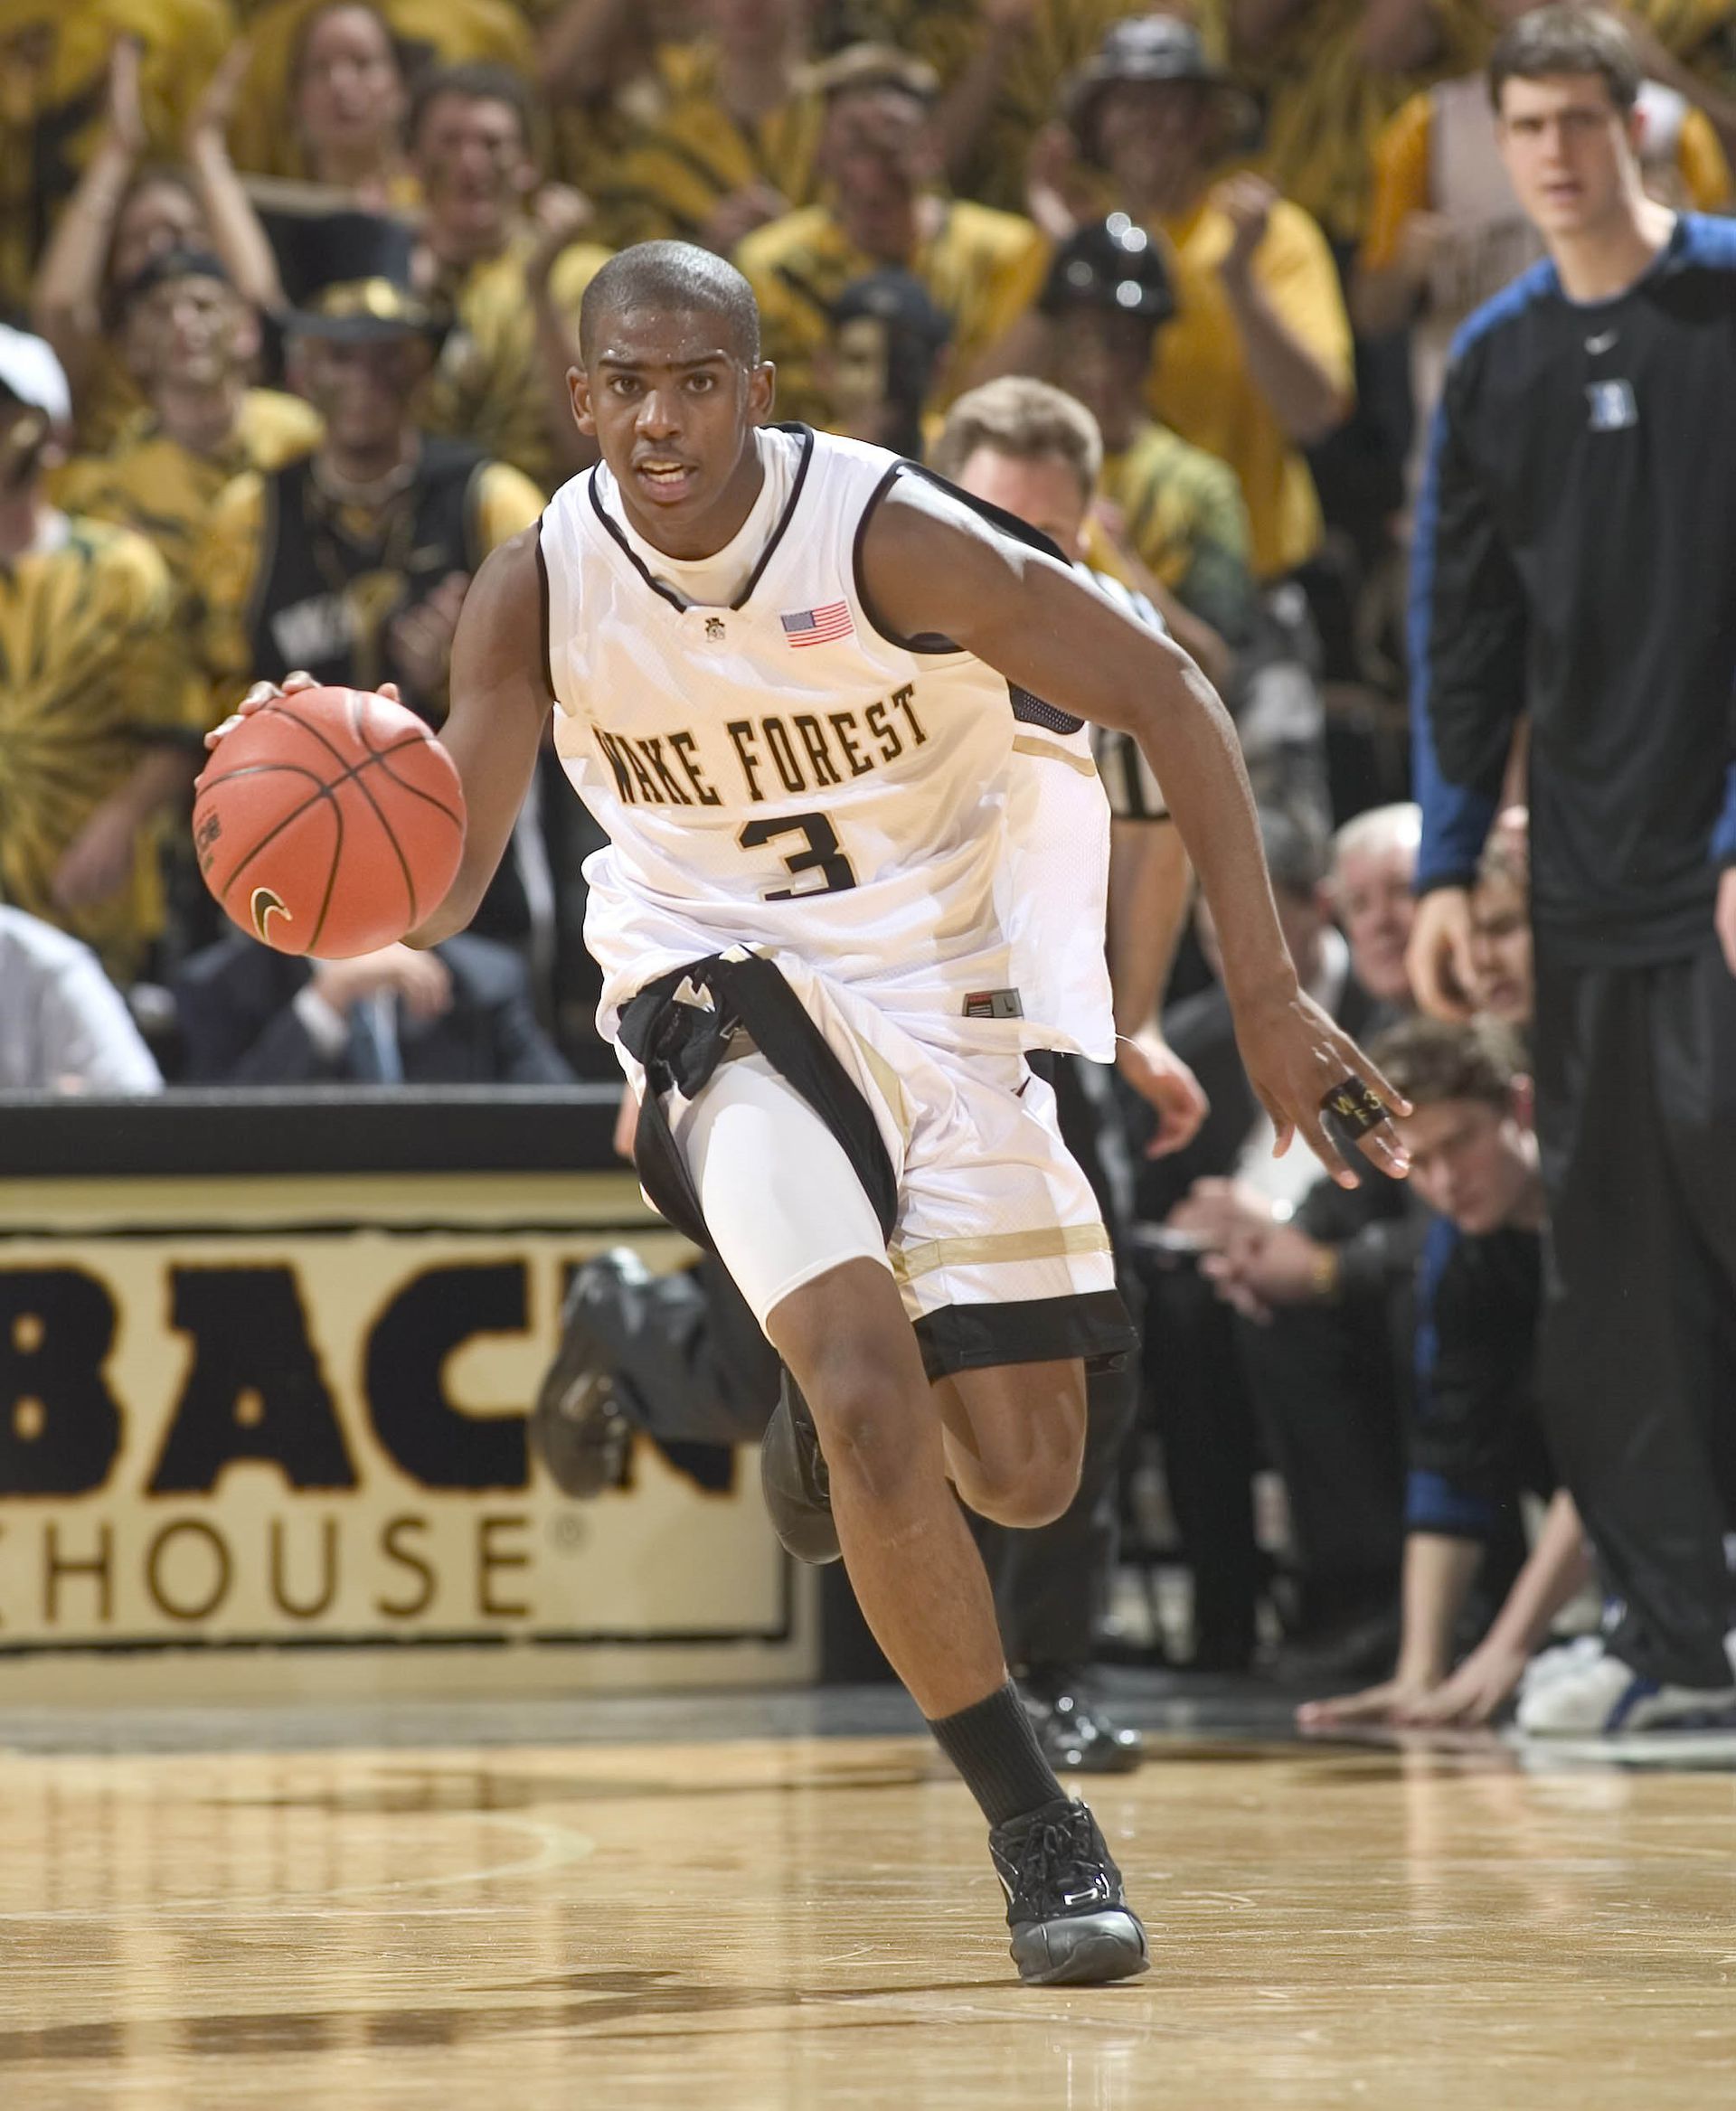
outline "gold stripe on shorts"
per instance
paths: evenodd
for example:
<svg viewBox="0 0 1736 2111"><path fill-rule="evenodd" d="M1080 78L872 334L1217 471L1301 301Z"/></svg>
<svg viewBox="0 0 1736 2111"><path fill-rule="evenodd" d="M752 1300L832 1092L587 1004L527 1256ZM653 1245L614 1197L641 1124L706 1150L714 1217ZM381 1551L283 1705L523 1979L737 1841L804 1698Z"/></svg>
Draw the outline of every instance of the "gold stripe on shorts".
<svg viewBox="0 0 1736 2111"><path fill-rule="evenodd" d="M1014 738L1013 748L1014 752L1061 762L1080 774L1095 777L1099 774L1096 760L1029 736L1020 735Z"/></svg>
<svg viewBox="0 0 1736 2111"><path fill-rule="evenodd" d="M910 1247L888 1249L894 1278L904 1283L942 1268L962 1267L984 1263L1001 1264L1110 1251L1110 1240L1102 1224L1036 1227L1027 1230L924 1241Z"/></svg>

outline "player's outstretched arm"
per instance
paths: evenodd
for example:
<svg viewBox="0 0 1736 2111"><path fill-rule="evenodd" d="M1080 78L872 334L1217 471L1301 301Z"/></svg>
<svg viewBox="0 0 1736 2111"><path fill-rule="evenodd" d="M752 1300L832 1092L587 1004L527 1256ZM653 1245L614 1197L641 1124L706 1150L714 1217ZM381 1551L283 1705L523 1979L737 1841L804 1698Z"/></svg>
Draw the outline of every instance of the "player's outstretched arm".
<svg viewBox="0 0 1736 2111"><path fill-rule="evenodd" d="M451 647L448 715L439 737L458 769L467 806L467 832L462 862L452 886L437 910L407 937L406 943L425 948L468 925L508 846L521 806L533 781L542 733L552 705L543 659L545 621L534 525L500 545L480 566L465 598Z"/></svg>
<svg viewBox="0 0 1736 2111"><path fill-rule="evenodd" d="M862 586L875 620L892 636L948 637L1031 693L1084 719L1132 732L1150 759L1205 891L1222 942L1226 983L1250 1081L1273 1120L1282 1151L1298 1130L1340 1183L1354 1184L1322 1120L1332 1089L1348 1078L1365 1081L1392 1111L1410 1111L1355 1046L1300 988L1281 934L1259 837L1254 805L1233 724L1216 693L1184 653L1114 606L1066 566L998 532L963 504L920 479L902 477L872 514L862 549ZM1361 1137L1364 1154L1396 1173L1409 1164L1389 1123L1382 1120Z"/></svg>

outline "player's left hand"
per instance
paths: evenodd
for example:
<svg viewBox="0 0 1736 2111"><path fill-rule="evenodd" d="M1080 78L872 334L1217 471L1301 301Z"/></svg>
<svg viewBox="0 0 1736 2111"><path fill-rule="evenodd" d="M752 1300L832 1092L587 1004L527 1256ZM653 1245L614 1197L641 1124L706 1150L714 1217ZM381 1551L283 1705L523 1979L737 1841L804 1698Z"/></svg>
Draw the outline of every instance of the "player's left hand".
<svg viewBox="0 0 1736 2111"><path fill-rule="evenodd" d="M267 679L254 683L241 699L235 711L204 735L203 746L213 751L226 736L269 701L322 685L314 676L303 669L288 673L280 684ZM377 693L393 702L402 702L398 684L389 682L381 684Z"/></svg>
<svg viewBox="0 0 1736 2111"><path fill-rule="evenodd" d="M104 800L90 815L63 853L53 876L51 891L57 906L67 912L90 907L112 898L125 885L134 868L139 815L121 796Z"/></svg>
<svg viewBox="0 0 1736 2111"><path fill-rule="evenodd" d="M1721 875L1716 899L1714 924L1727 966L1731 975L1736 975L1736 866L1726 867Z"/></svg>
<svg viewBox="0 0 1736 2111"><path fill-rule="evenodd" d="M1209 1110L1208 1099L1190 1067L1155 1034L1117 1040L1116 1066L1123 1079L1156 1111L1158 1125L1145 1151L1147 1158L1157 1158L1183 1149L1194 1138Z"/></svg>
<svg viewBox="0 0 1736 2111"><path fill-rule="evenodd" d="M1387 1112L1356 1142L1355 1152L1392 1177L1404 1177L1410 1163L1389 1117L1409 1115L1412 1110L1348 1034L1344 1033L1307 992L1294 985L1288 993L1234 1005L1238 1043L1250 1082L1276 1128L1275 1156L1283 1157L1299 1134L1336 1183L1347 1188L1361 1184L1358 1175L1325 1126L1325 1104L1335 1088L1346 1083L1366 1087Z"/></svg>

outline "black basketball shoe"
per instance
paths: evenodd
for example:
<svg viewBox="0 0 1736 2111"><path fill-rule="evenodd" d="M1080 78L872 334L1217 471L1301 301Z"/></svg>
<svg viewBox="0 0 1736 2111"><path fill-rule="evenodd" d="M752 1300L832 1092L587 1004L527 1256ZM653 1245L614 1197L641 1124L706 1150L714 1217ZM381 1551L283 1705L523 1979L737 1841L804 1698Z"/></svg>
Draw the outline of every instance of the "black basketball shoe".
<svg viewBox="0 0 1736 2111"><path fill-rule="evenodd" d="M1121 1878L1090 1810L1081 1803L1063 1797L991 1830L990 1849L1006 1896L1011 1953L1024 1982L1041 1984L1103 1984L1141 1974L1150 1965L1145 1927L1126 1905Z"/></svg>
<svg viewBox="0 0 1736 2111"><path fill-rule="evenodd" d="M831 1509L828 1473L808 1407L787 1369L781 1375L779 1399L766 1427L761 1447L761 1481L768 1511L779 1541L789 1553L809 1565L822 1565L840 1559L841 1549Z"/></svg>
<svg viewBox="0 0 1736 2111"><path fill-rule="evenodd" d="M593 1271L614 1265L612 1253L583 1265L575 1274L563 1304L560 1345L540 1387L530 1419L530 1437L535 1451L563 1494L585 1500L625 1484L633 1429L618 1403L606 1348L588 1325L585 1315Z"/></svg>

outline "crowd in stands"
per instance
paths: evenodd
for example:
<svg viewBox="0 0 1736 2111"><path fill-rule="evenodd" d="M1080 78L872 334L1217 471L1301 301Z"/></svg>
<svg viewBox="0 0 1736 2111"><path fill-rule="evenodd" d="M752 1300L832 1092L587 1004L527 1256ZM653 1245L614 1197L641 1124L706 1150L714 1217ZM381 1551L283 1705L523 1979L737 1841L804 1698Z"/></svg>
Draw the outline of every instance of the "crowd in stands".
<svg viewBox="0 0 1736 2111"><path fill-rule="evenodd" d="M1148 1340L1139 1447L1156 1446L1194 1609L1183 1662L1235 1671L1273 1660L1321 1682L1398 1673L1347 1707L1370 1715L1477 1720L1497 1706L1582 1573L1582 1537L1564 1495L1528 1549L1521 1497L1555 1494L1528 1404L1542 1212L1524 1087L1531 988L1522 776L1476 886L1477 1022L1458 1028L1418 1020L1404 970L1419 825L1410 789L1402 584L1424 434L1461 320L1539 252L1496 158L1483 64L1515 0L0 0L0 1088L104 1093L231 1083L546 1082L613 1075L581 940L584 857L599 840L552 758L473 932L438 951L311 965L270 954L227 927L201 887L184 826L202 738L252 681L296 669L370 688L390 681L438 727L458 611L477 565L591 458L570 411L580 297L609 253L672 236L731 255L756 289L783 416L930 457L956 405L948 475L996 454L1049 465L1058 497L1035 524L1159 614L1225 693L1243 741L1287 936L1305 985L1416 1100L1413 1183L1336 1189L1300 1149L1281 1161L1241 1069L1203 904L1164 937L1157 981L1118 1023L1137 1038L1167 975L1165 1034L1211 1103L1185 1149L1138 1161L1132 1211ZM1636 0L1647 185L1675 204L1728 210L1736 137L1736 8L1714 0ZM1010 379L1058 383L1081 406L1086 439L1033 438ZM1289 1522L1277 1561L1255 1500L1267 1468L1282 1477Z"/></svg>

